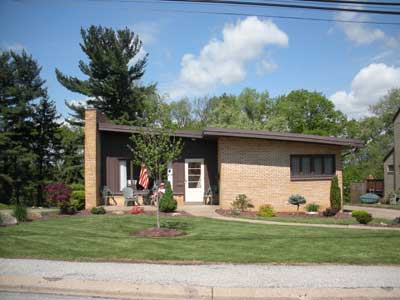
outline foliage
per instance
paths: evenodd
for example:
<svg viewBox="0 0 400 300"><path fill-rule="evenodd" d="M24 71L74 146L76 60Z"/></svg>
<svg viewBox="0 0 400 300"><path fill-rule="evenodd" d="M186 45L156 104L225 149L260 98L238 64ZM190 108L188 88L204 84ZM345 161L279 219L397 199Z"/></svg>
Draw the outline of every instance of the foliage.
<svg viewBox="0 0 400 300"><path fill-rule="evenodd" d="M32 120L34 113L34 101L45 96L46 92L43 86L44 82L39 75L41 69L36 61L23 50L20 54L13 51L4 51L0 53L0 167L1 185L6 185L7 189L11 192L9 196L15 202L27 202L31 201L34 188L33 180L34 176L34 168L35 154L32 148L32 143L34 143L34 126ZM4 199L4 194L0 196ZM7 178L12 180L4 180Z"/></svg>
<svg viewBox="0 0 400 300"><path fill-rule="evenodd" d="M323 216L328 217L334 216L340 211L336 208L326 208L323 212Z"/></svg>
<svg viewBox="0 0 400 300"><path fill-rule="evenodd" d="M305 207L305 210L308 212L318 212L320 207L321 206L315 203L309 203L311 204L307 204Z"/></svg>
<svg viewBox="0 0 400 300"><path fill-rule="evenodd" d="M338 178L335 174L335 176L333 176L331 180L330 195L330 204L331 208L336 208L334 209L340 210L341 208L341 193L338 182Z"/></svg>
<svg viewBox="0 0 400 300"><path fill-rule="evenodd" d="M170 182L167 182L166 185L165 192L162 196L159 203L160 211L165 212L172 212L176 210L177 206L177 202L173 197L173 193L172 191Z"/></svg>
<svg viewBox="0 0 400 300"><path fill-rule="evenodd" d="M71 188L62 182L58 182L56 183L48 184L45 189L46 190L47 200L51 205L54 205L62 209L62 208L69 207L70 203L69 202L72 190L71 189Z"/></svg>
<svg viewBox="0 0 400 300"><path fill-rule="evenodd" d="M245 194L239 194L232 203L231 205L233 209L233 210L246 211L246 209L255 207L253 205Z"/></svg>
<svg viewBox="0 0 400 300"><path fill-rule="evenodd" d="M84 174L84 161L83 150L84 132L82 128L78 127L73 127L64 125L60 128L61 140L61 151L62 157L58 163L58 172L57 177L67 184L78 183L82 183Z"/></svg>
<svg viewBox="0 0 400 300"><path fill-rule="evenodd" d="M263 217L273 217L275 216L275 212L272 206L273 205L267 204L263 204L265 205L261 205L259 208L257 215Z"/></svg>
<svg viewBox="0 0 400 300"><path fill-rule="evenodd" d="M12 213L14 217L19 221L17 222L24 222L28 220L27 211L27 207L21 204L17 204L13 207L13 211Z"/></svg>
<svg viewBox="0 0 400 300"><path fill-rule="evenodd" d="M102 206L98 207L93 207L91 210L91 214L106 214L106 209L105 211L104 207L100 207Z"/></svg>
<svg viewBox="0 0 400 300"><path fill-rule="evenodd" d="M183 147L183 141L174 135L174 131L165 127L161 128L149 128L144 129L143 126L140 131L131 135L130 140L132 144L127 146L132 152L133 155L132 160L138 166L144 165L148 172L149 176L155 179L159 182L161 182L162 177L166 175L168 162L173 161L181 154ZM159 217L160 201L157 201L157 227L160 228L160 221ZM153 112L156 115L160 112Z"/></svg>
<svg viewBox="0 0 400 300"><path fill-rule="evenodd" d="M296 195L291 195L288 200L289 203L297 206L297 211L299 211L300 204L301 205L306 203L306 201L305 197L298 194L294 194Z"/></svg>
<svg viewBox="0 0 400 300"><path fill-rule="evenodd" d="M85 184L79 183L73 183L68 186L73 190L71 191L83 191L85 190L84 185Z"/></svg>
<svg viewBox="0 0 400 300"><path fill-rule="evenodd" d="M353 120L351 123L350 137L358 138L364 141L365 146L356 152L348 153L344 158L343 174L344 196L346 202L350 201L350 183L357 181L364 181L370 175L377 179L383 179L383 171L382 162L384 157L392 147L394 138L393 133L393 118L400 106L400 89L394 89L390 91L375 104L370 107L368 116L364 117L357 121Z"/></svg>
<svg viewBox="0 0 400 300"><path fill-rule="evenodd" d="M81 190L73 190L71 194L70 201L70 206L76 209L76 210L80 210L84 209L85 205L85 192Z"/></svg>
<svg viewBox="0 0 400 300"><path fill-rule="evenodd" d="M361 224L367 224L372 221L372 215L370 214L366 211L362 210L356 210L352 212L352 217L356 218L357 221Z"/></svg>
<svg viewBox="0 0 400 300"><path fill-rule="evenodd" d="M4 224L3 223L3 216L0 211L0 225Z"/></svg>
<svg viewBox="0 0 400 300"><path fill-rule="evenodd" d="M95 107L106 114L109 119L123 123L128 123L137 119L143 117L145 99L155 93L155 85L145 86L140 85L139 81L144 74L147 61L147 53L142 59L139 54L142 48L142 43L137 35L127 27L120 30L93 25L86 29L81 28L82 43L80 44L82 51L86 54L88 62L81 60L79 62L79 67L81 71L88 78L83 80L76 77L72 77L65 75L60 71L56 69L57 80L70 91L82 94L89 98L87 105ZM82 118L82 106L74 106L70 104L70 107L74 112L72 120L72 124L79 125L79 119Z"/></svg>
<svg viewBox="0 0 400 300"><path fill-rule="evenodd" d="M32 144L36 159L35 160L34 176L36 183L36 206L42 206L44 197L43 192L45 182L54 178L56 162L59 158L60 149L61 147L60 126L57 120L59 117L56 110L55 102L50 100L46 95L40 100L39 104L34 106L33 125L34 129L33 134L33 138L34 142Z"/></svg>

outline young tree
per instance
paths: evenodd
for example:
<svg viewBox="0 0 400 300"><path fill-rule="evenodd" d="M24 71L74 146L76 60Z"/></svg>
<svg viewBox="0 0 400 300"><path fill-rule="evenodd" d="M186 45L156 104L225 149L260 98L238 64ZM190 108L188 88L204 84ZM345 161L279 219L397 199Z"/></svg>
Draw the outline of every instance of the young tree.
<svg viewBox="0 0 400 300"><path fill-rule="evenodd" d="M132 134L130 140L132 144L127 147L133 152L132 161L139 166L143 164L147 169L149 176L160 182L166 174L168 162L175 160L181 153L183 146L183 141L175 136L173 130L165 128L141 128L138 133ZM160 228L160 211L159 198L157 204L157 228Z"/></svg>
<svg viewBox="0 0 400 300"><path fill-rule="evenodd" d="M43 195L46 182L54 178L56 168L56 164L59 154L61 145L60 130L59 132L60 124L56 122L59 117L57 113L55 103L46 96L40 100L39 104L35 106L33 118L34 135L33 146L33 150L35 154L35 183L37 192L36 203L37 207L43 205Z"/></svg>
<svg viewBox="0 0 400 300"><path fill-rule="evenodd" d="M80 46L82 50L87 56L89 63L79 60L79 67L82 73L88 77L87 79L81 79L64 75L64 74L56 68L56 75L59 82L70 91L79 93L88 97L87 105L93 106L104 112L109 119L124 123L130 121L135 121L143 116L144 104L146 98L155 93L155 85L146 86L140 85L139 81L142 77L144 73L148 55L140 56L140 52L142 48L142 43L137 35L128 28L116 31L111 28L91 25L88 29L81 29L82 42ZM70 108L75 112L77 117L82 117L81 112L81 107L75 107L71 105Z"/></svg>
<svg viewBox="0 0 400 300"><path fill-rule="evenodd" d="M26 199L31 196L32 190L31 189L34 155L31 147L34 135L33 133L34 129L32 120L34 112L34 101L46 95L45 87L43 87L44 81L40 76L41 69L33 58L24 51L18 53L11 51L0 52L0 172L2 178L8 178L8 182L12 190L12 195L8 195L18 203L22 198Z"/></svg>

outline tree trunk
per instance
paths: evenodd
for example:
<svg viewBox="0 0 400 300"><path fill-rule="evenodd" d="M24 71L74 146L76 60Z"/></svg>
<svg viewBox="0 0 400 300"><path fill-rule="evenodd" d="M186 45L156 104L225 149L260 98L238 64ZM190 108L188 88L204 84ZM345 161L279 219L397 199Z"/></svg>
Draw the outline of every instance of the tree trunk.
<svg viewBox="0 0 400 300"><path fill-rule="evenodd" d="M157 177L159 177L158 181L157 190L157 198L156 196L157 202L157 228L160 229L160 208L159 204L160 200L160 196L158 192L158 188L161 181L160 176Z"/></svg>

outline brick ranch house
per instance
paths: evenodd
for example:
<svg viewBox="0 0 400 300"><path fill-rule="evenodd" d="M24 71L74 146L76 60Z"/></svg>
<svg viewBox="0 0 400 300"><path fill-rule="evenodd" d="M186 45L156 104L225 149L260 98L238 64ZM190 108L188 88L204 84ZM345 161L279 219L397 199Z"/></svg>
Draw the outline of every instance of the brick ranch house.
<svg viewBox="0 0 400 300"><path fill-rule="evenodd" d="M269 203L278 211L288 211L296 209L288 203L288 197L293 194L300 194L306 197L308 203L315 202L324 208L329 206L330 185L332 176L336 174L342 187L342 172L341 151L345 148L357 148L363 146L361 141L348 139L299 134L279 133L262 131L213 128L206 128L198 131L188 130L176 130L175 135L184 139L184 147L180 158L170 164L168 171L168 179L172 184L174 196L179 205L193 203L204 204L204 194L212 187L216 191L220 208L230 208L231 203L238 194L246 194L256 209L263 204ZM122 189L139 177L139 168L131 164L132 153L128 148L129 138L138 128L108 123L104 116L95 109L87 109L85 115L85 188L86 208L103 205L100 190L106 185L114 194L118 205L123 205Z"/></svg>

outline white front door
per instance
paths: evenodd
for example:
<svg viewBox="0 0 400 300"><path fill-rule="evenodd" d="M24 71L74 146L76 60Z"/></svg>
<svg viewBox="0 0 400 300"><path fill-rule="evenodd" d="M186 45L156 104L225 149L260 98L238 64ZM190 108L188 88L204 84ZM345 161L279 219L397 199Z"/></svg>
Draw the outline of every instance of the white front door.
<svg viewBox="0 0 400 300"><path fill-rule="evenodd" d="M185 162L185 202L203 202L204 196L204 159L186 159Z"/></svg>

